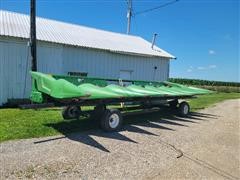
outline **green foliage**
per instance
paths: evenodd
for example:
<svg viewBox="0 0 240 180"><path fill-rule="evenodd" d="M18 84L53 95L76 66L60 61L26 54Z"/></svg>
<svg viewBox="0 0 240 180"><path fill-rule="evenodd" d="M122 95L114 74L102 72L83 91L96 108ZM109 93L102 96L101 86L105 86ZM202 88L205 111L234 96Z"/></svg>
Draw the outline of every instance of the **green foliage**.
<svg viewBox="0 0 240 180"><path fill-rule="evenodd" d="M232 86L198 86L196 87L207 89L214 91L221 92L232 93L230 92L240 93L240 87Z"/></svg>
<svg viewBox="0 0 240 180"><path fill-rule="evenodd" d="M240 87L240 83L238 82L229 82L215 81L203 80L195 79L191 79L175 78L169 78L170 83L171 82L183 84L188 85L205 86L225 86Z"/></svg>
<svg viewBox="0 0 240 180"><path fill-rule="evenodd" d="M195 86L201 88L208 89L213 91L222 92L227 92L227 93L231 92L235 92L240 93L240 83L236 82L230 82L212 81L206 80L190 79L172 78L170 78L169 81L172 82L187 85Z"/></svg>

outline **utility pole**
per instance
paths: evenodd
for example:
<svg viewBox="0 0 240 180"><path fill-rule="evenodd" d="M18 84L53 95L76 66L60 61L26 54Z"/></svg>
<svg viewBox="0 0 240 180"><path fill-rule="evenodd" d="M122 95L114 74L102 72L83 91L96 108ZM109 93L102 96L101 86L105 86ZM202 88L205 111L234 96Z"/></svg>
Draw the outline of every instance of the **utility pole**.
<svg viewBox="0 0 240 180"><path fill-rule="evenodd" d="M36 54L37 56L36 41L36 0L31 0L30 3L30 41L31 57L31 70L33 71L37 71L37 59Z"/></svg>
<svg viewBox="0 0 240 180"><path fill-rule="evenodd" d="M136 17L138 15L150 12L156 10L160 9L173 4L179 1L180 0L173 0L169 2L162 4L158 6L156 6L152 8L146 9L142 11L136 12L135 11L133 15L132 8L132 0L127 0L128 7L127 14L127 20L128 18L127 27L127 34L131 33L130 32L131 26L131 19L133 16Z"/></svg>
<svg viewBox="0 0 240 180"><path fill-rule="evenodd" d="M131 33L130 32L131 24L132 10L132 0L128 0L128 6L127 17L128 21L127 28L127 34Z"/></svg>

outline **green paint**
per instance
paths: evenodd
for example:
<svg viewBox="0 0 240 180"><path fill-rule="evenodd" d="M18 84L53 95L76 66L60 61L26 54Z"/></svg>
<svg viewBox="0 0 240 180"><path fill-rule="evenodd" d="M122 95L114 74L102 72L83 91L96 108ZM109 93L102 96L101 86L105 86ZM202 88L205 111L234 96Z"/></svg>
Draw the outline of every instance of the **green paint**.
<svg viewBox="0 0 240 180"><path fill-rule="evenodd" d="M38 72L31 72L32 79L33 83L31 97L30 97L33 102L42 103L44 100L44 94L45 94L57 99L70 98L95 99L121 98L140 97L144 97L181 96L187 96L203 94L207 94L212 91L193 87L189 87L174 83L166 82L158 82L136 81L131 81L130 84L132 84L124 87L117 85L118 81L117 79L112 79L110 80L98 78L93 78L73 76L67 76L49 75ZM109 82L113 84L108 85Z"/></svg>

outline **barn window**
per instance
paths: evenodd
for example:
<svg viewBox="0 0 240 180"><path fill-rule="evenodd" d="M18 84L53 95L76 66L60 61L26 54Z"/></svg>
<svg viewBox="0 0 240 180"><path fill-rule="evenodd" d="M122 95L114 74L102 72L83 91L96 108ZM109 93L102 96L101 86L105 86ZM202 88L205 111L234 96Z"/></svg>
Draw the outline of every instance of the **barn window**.
<svg viewBox="0 0 240 180"><path fill-rule="evenodd" d="M86 72L68 72L68 75L73 76L81 76L85 77L89 74Z"/></svg>

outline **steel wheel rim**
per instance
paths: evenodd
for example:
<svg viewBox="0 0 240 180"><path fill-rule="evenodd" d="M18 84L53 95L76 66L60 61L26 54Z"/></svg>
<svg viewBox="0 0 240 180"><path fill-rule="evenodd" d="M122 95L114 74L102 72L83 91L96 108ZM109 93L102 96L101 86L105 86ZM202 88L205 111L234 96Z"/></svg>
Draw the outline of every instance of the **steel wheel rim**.
<svg viewBox="0 0 240 180"><path fill-rule="evenodd" d="M116 128L118 125L120 120L118 115L116 114L112 114L109 118L109 126L112 128Z"/></svg>
<svg viewBox="0 0 240 180"><path fill-rule="evenodd" d="M187 105L186 104L183 108L183 110L184 114L188 114L189 109Z"/></svg>
<svg viewBox="0 0 240 180"><path fill-rule="evenodd" d="M71 107L69 110L69 114L71 117L75 117L77 113L77 107Z"/></svg>

